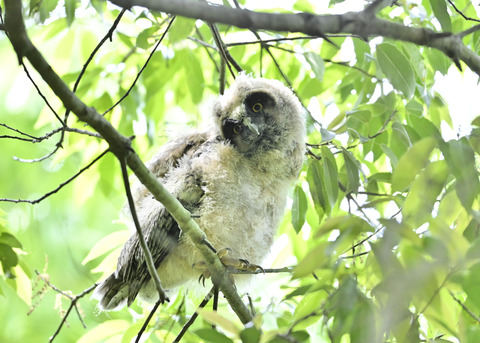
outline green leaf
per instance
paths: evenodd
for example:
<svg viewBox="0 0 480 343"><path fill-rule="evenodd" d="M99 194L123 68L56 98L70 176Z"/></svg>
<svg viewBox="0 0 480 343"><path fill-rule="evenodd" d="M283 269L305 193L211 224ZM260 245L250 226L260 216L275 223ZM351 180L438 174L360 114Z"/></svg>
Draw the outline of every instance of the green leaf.
<svg viewBox="0 0 480 343"><path fill-rule="evenodd" d="M430 48L425 51L427 57L430 62L430 64L434 71L439 71L442 75L446 75L451 64L451 60L444 55L441 51L431 48Z"/></svg>
<svg viewBox="0 0 480 343"><path fill-rule="evenodd" d="M157 31L158 27L150 27L143 30L143 31L138 34L136 41L136 46L143 49L148 49L154 44L155 40L154 35Z"/></svg>
<svg viewBox="0 0 480 343"><path fill-rule="evenodd" d="M87 255L82 262L83 265L97 258L118 247L124 243L129 237L131 233L127 230L120 230L122 231L117 231L110 234L101 239L95 244Z"/></svg>
<svg viewBox="0 0 480 343"><path fill-rule="evenodd" d="M408 149L412 144L409 136L405 126L395 121L392 125L392 129L389 147L390 147L397 157L400 158Z"/></svg>
<svg viewBox="0 0 480 343"><path fill-rule="evenodd" d="M18 258L17 254L13 251L12 247L6 244L2 243L0 243L0 262L3 270L5 274L8 278L13 278L14 276L12 273L11 269L17 265L18 263Z"/></svg>
<svg viewBox="0 0 480 343"><path fill-rule="evenodd" d="M331 121L327 127L327 129L331 131L333 130L342 123L344 122L346 115L347 114L343 111L338 115Z"/></svg>
<svg viewBox="0 0 480 343"><path fill-rule="evenodd" d="M80 338L76 343L83 343L102 342L109 338L119 335L123 334L131 325L128 321L124 320L117 319L115 320L108 320L98 325L89 331Z"/></svg>
<svg viewBox="0 0 480 343"><path fill-rule="evenodd" d="M325 253L326 249L326 243L321 243L313 249L309 251L305 257L295 266L293 273L292 278L302 278L311 275L315 270L324 266L328 259Z"/></svg>
<svg viewBox="0 0 480 343"><path fill-rule="evenodd" d="M300 185L297 185L294 190L293 197L293 202L291 212L292 224L297 234L301 229L305 223L307 207L308 207L307 199L304 192Z"/></svg>
<svg viewBox="0 0 480 343"><path fill-rule="evenodd" d="M323 156L321 163L324 170L325 180L325 189L330 208L333 207L337 200L338 196L338 171L335 158L327 146L322 146L321 150L322 158Z"/></svg>
<svg viewBox="0 0 480 343"><path fill-rule="evenodd" d="M373 231L373 227L364 220L356 216L350 215L344 215L328 218L320 227L315 234L316 238L326 235L334 230L338 230L342 239L338 239L336 242L344 239L349 240L353 239L360 234L365 232L369 232Z"/></svg>
<svg viewBox="0 0 480 343"><path fill-rule="evenodd" d="M472 126L475 126L480 127L480 116L477 116L471 123Z"/></svg>
<svg viewBox="0 0 480 343"><path fill-rule="evenodd" d="M233 341L229 338L223 334L214 329L210 328L204 328L206 329L201 329L194 331L194 333L206 342L217 343L233 343Z"/></svg>
<svg viewBox="0 0 480 343"><path fill-rule="evenodd" d="M122 337L121 343L128 343L132 342L135 337L137 337L139 332L144 324L145 323L138 322L129 327L124 333Z"/></svg>
<svg viewBox="0 0 480 343"><path fill-rule="evenodd" d="M430 0L430 4L432 8L433 12L435 16L439 21L444 32L451 32L452 30L452 25L450 16L448 13L446 4L445 0Z"/></svg>
<svg viewBox="0 0 480 343"><path fill-rule="evenodd" d="M75 0L65 0L65 7L67 23L68 26L71 26L75 18L75 14L77 3L77 1Z"/></svg>
<svg viewBox="0 0 480 343"><path fill-rule="evenodd" d="M320 162L314 161L310 161L307 171L307 179L309 184L310 192L318 213L325 211L328 215L330 212L336 201L338 196L338 184L337 178L338 172L336 162L334 156L327 147L323 146L321 149L322 158ZM318 209L317 206L321 207L323 211Z"/></svg>
<svg viewBox="0 0 480 343"><path fill-rule="evenodd" d="M440 127L442 121L446 122L453 130L453 122L450 115L449 111L448 106L439 94L435 94L435 96L432 100L430 106L428 110L429 115L433 123L438 127Z"/></svg>
<svg viewBox="0 0 480 343"><path fill-rule="evenodd" d="M475 163L474 151L465 137L459 140L452 140L441 145L440 148L451 171L456 179L456 189L457 195L467 212L471 212L473 203L480 191L480 187L477 169Z"/></svg>
<svg viewBox="0 0 480 343"><path fill-rule="evenodd" d="M184 40L188 36L190 36L195 28L195 20L193 19L177 16L171 28L168 32L168 36L171 43L175 43Z"/></svg>
<svg viewBox="0 0 480 343"><path fill-rule="evenodd" d="M261 331L255 327L250 327L245 329L240 333L240 337L242 341L242 343L258 343L260 340L261 335Z"/></svg>
<svg viewBox="0 0 480 343"><path fill-rule="evenodd" d="M404 203L402 213L404 217L404 221L412 224L413 227L417 227L429 220L434 205L439 195L443 188L449 173L448 167L444 160L429 163L412 184L411 189Z"/></svg>
<svg viewBox="0 0 480 343"><path fill-rule="evenodd" d="M307 61L310 65L317 79L321 81L323 80L323 78L325 70L325 65L323 59L317 54L313 52L305 52L304 55Z"/></svg>
<svg viewBox="0 0 480 343"><path fill-rule="evenodd" d="M395 88L403 93L405 97L410 98L413 96L415 89L415 75L412 67L407 59L400 50L390 43L383 43L377 46L377 58L382 70L390 82Z"/></svg>
<svg viewBox="0 0 480 343"><path fill-rule="evenodd" d="M297 306L294 313L294 320L298 320L306 317L317 311L318 308L322 306L323 301L327 295L324 291L316 291L306 295L300 302Z"/></svg>
<svg viewBox="0 0 480 343"><path fill-rule="evenodd" d="M297 11L308 12L314 13L314 8L310 2L311 1L305 0L297 0L293 6L293 9Z"/></svg>
<svg viewBox="0 0 480 343"><path fill-rule="evenodd" d="M400 158L396 167L393 172L392 179L392 190L393 192L405 190L415 178L421 169L423 169L427 163L430 155L436 145L436 139L432 138L426 138L417 142Z"/></svg>
<svg viewBox="0 0 480 343"><path fill-rule="evenodd" d="M11 234L7 232L2 232L0 235L0 243L2 243L8 245L13 248L20 248L21 250L22 246L21 243Z"/></svg>
<svg viewBox="0 0 480 343"><path fill-rule="evenodd" d="M347 173L348 181L345 192L347 193L352 192L356 193L360 185L360 181L359 174L360 170L360 165L358 161L351 152L343 148L342 149L342 154L345 161L345 165Z"/></svg>

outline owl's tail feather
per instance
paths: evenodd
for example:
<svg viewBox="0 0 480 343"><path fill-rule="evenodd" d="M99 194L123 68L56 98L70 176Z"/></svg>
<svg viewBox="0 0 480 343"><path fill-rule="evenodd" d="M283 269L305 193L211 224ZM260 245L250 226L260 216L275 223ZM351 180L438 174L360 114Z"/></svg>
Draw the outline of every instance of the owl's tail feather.
<svg viewBox="0 0 480 343"><path fill-rule="evenodd" d="M97 299L99 302L99 307L105 311L118 310L123 307L127 303L127 299L129 291L129 286L122 281L122 280L115 277L115 274L112 274L99 285L96 288L91 298Z"/></svg>

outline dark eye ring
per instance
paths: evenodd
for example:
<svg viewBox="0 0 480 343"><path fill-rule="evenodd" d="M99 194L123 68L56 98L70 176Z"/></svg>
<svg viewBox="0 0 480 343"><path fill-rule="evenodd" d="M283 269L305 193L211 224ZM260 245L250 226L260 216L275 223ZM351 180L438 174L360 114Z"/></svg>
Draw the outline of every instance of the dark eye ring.
<svg viewBox="0 0 480 343"><path fill-rule="evenodd" d="M233 128L233 133L237 135L241 133L243 130L243 126L241 125L235 125Z"/></svg>
<svg viewBox="0 0 480 343"><path fill-rule="evenodd" d="M252 110L255 112L258 112L262 110L263 109L263 105L259 102L257 103L256 103L252 106Z"/></svg>

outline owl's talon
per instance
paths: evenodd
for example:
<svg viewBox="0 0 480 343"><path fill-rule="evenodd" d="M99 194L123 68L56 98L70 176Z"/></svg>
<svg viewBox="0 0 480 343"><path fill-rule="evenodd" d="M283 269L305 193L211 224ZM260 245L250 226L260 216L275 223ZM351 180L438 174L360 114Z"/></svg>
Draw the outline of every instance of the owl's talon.
<svg viewBox="0 0 480 343"><path fill-rule="evenodd" d="M232 252L232 249L228 248L223 248L225 249L220 250L218 254L222 263L227 267L239 270L243 270L256 271L259 269L264 273L264 269L260 266L255 264L251 264L248 260L244 259L239 259L228 256L228 252ZM222 256L220 256L221 252Z"/></svg>
<svg viewBox="0 0 480 343"><path fill-rule="evenodd" d="M260 266L255 264L251 264L248 260L244 259L240 259L228 256L228 254L232 252L232 249L228 248L224 248L217 251L217 255L220 259L223 265L228 268L232 269L257 272L255 271L260 270L265 273L264 269ZM201 272L201 273L197 281L205 286L205 280L210 278L211 276L210 270L209 270L205 261L200 261L193 264L192 267L193 268Z"/></svg>

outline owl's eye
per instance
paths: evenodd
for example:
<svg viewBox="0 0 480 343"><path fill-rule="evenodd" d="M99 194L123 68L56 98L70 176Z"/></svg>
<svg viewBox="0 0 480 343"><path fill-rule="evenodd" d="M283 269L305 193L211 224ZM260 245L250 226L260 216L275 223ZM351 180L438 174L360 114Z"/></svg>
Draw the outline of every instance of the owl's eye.
<svg viewBox="0 0 480 343"><path fill-rule="evenodd" d="M243 126L241 125L235 125L233 128L233 133L236 135L240 134L243 130Z"/></svg>
<svg viewBox="0 0 480 343"><path fill-rule="evenodd" d="M263 109L263 105L259 102L255 103L252 107L252 109L254 112L258 112L262 110Z"/></svg>

